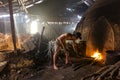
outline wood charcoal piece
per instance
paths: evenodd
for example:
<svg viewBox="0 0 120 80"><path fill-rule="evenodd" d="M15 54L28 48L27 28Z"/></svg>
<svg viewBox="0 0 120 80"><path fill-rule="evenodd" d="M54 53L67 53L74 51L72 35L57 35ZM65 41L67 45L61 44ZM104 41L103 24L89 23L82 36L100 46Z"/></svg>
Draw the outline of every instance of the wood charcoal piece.
<svg viewBox="0 0 120 80"><path fill-rule="evenodd" d="M112 71L110 74L110 78L112 79L115 79L119 73L119 70L120 66L118 66L113 70Z"/></svg>
<svg viewBox="0 0 120 80"><path fill-rule="evenodd" d="M88 78L93 77L97 75L98 76L99 75L104 71L110 67L111 66L106 66L102 68L96 72L87 76L82 78L81 80L84 80Z"/></svg>

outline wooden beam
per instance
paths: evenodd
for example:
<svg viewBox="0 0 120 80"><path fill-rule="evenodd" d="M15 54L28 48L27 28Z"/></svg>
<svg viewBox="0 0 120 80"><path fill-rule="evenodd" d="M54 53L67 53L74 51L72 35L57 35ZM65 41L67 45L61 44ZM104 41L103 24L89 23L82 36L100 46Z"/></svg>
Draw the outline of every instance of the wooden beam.
<svg viewBox="0 0 120 80"><path fill-rule="evenodd" d="M11 29L12 37L14 49L14 53L17 53L16 42L16 35L14 22L14 20L13 16L14 18L13 14L12 1L13 0L8 0L9 4L9 9L10 17Z"/></svg>

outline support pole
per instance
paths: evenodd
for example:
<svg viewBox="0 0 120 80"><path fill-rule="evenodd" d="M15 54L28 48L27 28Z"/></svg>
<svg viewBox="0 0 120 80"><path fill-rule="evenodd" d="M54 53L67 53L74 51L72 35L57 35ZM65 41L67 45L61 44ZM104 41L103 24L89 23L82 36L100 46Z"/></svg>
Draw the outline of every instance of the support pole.
<svg viewBox="0 0 120 80"><path fill-rule="evenodd" d="M41 47L41 43L43 34L45 29L45 26L43 26L41 34L39 39L38 48L38 52L37 50L38 54L40 51L39 51Z"/></svg>
<svg viewBox="0 0 120 80"><path fill-rule="evenodd" d="M9 8L10 18L11 30L13 43L14 49L14 53L17 53L16 42L16 35L14 22L13 14L12 1L13 0L8 0L9 4Z"/></svg>

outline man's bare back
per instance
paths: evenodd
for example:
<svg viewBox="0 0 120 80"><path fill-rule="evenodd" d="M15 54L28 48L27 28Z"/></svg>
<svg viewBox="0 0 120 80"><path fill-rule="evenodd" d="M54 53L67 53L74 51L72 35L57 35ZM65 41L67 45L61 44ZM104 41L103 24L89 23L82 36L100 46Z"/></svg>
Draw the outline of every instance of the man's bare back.
<svg viewBox="0 0 120 80"><path fill-rule="evenodd" d="M59 53L59 49L60 51L61 47L64 51L66 58L65 63L68 64L68 60L69 56L68 46L65 44L70 43L72 45L74 50L75 50L75 39L76 39L75 35L69 33L65 33L61 35L56 39L55 49L54 47L53 63L53 66L55 70L58 70L58 67L56 65L56 58Z"/></svg>

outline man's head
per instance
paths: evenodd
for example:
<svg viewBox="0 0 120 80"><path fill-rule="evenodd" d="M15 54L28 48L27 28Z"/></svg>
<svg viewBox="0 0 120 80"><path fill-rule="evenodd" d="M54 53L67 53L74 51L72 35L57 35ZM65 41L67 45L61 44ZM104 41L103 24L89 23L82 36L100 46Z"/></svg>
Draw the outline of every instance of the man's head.
<svg viewBox="0 0 120 80"><path fill-rule="evenodd" d="M76 38L80 38L81 40L81 33L80 32L76 32L73 34Z"/></svg>

